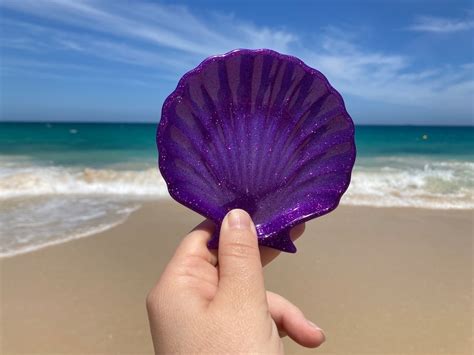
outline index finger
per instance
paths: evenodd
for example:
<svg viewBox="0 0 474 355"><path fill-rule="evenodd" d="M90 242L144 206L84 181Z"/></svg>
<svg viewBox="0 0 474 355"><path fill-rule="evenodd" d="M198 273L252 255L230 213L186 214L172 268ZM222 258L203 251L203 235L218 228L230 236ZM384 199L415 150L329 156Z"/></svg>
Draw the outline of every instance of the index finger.
<svg viewBox="0 0 474 355"><path fill-rule="evenodd" d="M215 252L208 249L207 244L208 240L210 239L215 228L215 226L213 222L209 220L205 220L197 226L182 240L170 262L171 263L180 263L182 260L195 257L200 259L215 266L217 265L217 257Z"/></svg>

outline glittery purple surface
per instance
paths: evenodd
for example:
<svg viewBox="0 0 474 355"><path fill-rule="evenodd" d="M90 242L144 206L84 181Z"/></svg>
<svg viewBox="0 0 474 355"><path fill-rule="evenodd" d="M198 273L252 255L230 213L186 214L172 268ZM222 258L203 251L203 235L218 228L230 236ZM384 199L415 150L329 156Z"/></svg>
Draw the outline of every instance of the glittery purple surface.
<svg viewBox="0 0 474 355"><path fill-rule="evenodd" d="M234 208L242 208L252 216L256 226L259 244L289 252L297 252L289 236L290 229L298 224L327 213L336 208L342 195L347 189L355 159L354 126L340 95L320 72L305 65L301 60L266 49L256 50L241 49L206 59L200 65L183 76L174 92L165 100L157 133L157 143L159 154L159 167L172 197L179 202L215 222L218 227L209 244L210 248L217 248L220 223L228 211Z"/></svg>

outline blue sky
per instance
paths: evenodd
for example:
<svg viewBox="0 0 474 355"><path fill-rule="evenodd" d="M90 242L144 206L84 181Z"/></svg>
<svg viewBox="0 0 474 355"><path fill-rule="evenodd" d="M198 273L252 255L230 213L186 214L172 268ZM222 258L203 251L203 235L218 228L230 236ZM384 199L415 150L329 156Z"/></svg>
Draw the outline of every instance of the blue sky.
<svg viewBox="0 0 474 355"><path fill-rule="evenodd" d="M182 74L199 64L205 57L238 48L270 48L299 57L325 74L336 89L342 93L349 112L358 124L473 124L474 70L474 10L472 1L386 1L208 1L191 1L185 2L159 1L2 0L0 4L1 14L1 93L0 120L89 121L158 121L163 100L173 90Z"/></svg>

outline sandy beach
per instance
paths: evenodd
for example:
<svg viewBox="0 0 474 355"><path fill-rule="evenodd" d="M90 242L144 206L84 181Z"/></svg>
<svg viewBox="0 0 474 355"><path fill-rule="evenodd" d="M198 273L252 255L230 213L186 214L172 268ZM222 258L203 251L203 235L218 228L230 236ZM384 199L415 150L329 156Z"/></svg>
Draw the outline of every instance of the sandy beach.
<svg viewBox="0 0 474 355"><path fill-rule="evenodd" d="M283 295L299 306L306 315L325 330L328 340L321 348L314 350L303 349L287 339L285 345L288 353L351 354L472 354L473 285L472 266L473 211L348 207L342 206L331 214L308 223L306 233L297 243L298 253L282 255L266 268L266 287ZM144 300L148 291L156 281L179 241L202 217L171 201L146 204L130 216L126 222L105 232L14 257L1 259L1 300L2 354L35 353L87 353L104 354L123 353L152 354Z"/></svg>

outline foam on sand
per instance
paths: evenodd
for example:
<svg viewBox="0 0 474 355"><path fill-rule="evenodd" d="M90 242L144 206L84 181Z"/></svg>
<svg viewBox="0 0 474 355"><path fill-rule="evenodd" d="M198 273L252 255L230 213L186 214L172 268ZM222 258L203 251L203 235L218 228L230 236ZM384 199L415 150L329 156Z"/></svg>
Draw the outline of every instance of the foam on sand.
<svg viewBox="0 0 474 355"><path fill-rule="evenodd" d="M0 257L14 256L71 240L92 235L111 228L125 221L130 214L141 206L138 202L115 199L72 195L66 196L53 195L30 198L21 198L11 199L8 203L0 204Z"/></svg>

